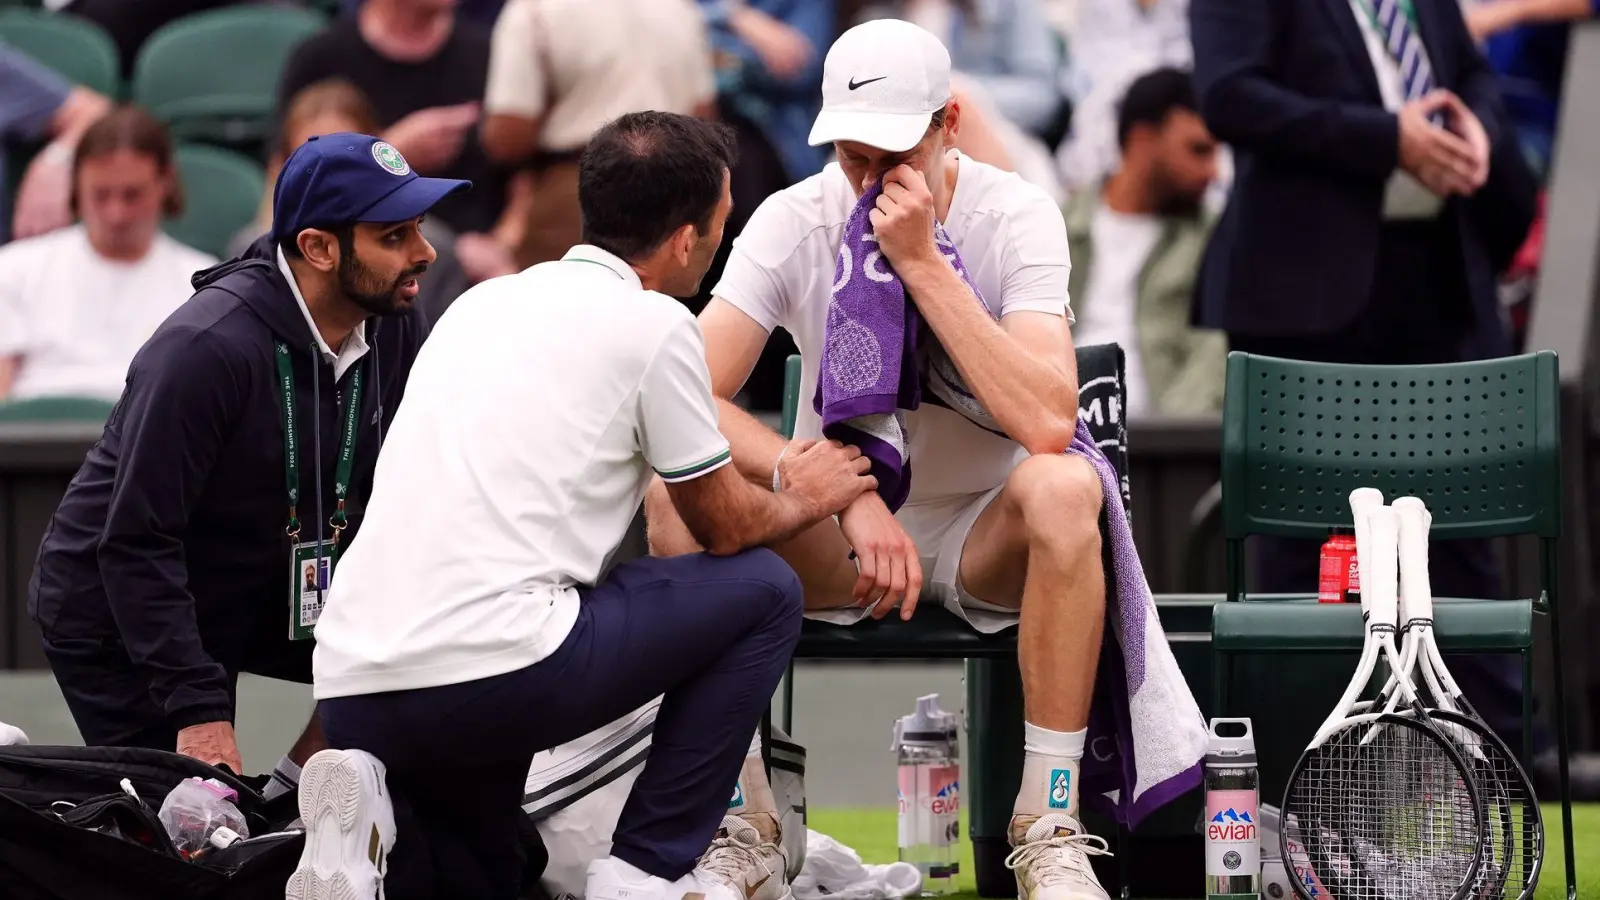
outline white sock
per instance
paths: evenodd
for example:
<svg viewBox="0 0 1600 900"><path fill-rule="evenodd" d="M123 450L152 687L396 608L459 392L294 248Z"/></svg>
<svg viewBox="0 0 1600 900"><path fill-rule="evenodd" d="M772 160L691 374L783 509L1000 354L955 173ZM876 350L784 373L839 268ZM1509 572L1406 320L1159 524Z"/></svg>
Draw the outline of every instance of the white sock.
<svg viewBox="0 0 1600 900"><path fill-rule="evenodd" d="M285 755L275 766L271 777L263 791L263 799L270 800L287 793L297 790L301 774L301 767Z"/></svg>
<svg viewBox="0 0 1600 900"><path fill-rule="evenodd" d="M1079 792L1078 775L1086 741L1086 729L1068 733L1054 731L1025 722L1024 767L1020 788L1014 807L1014 815L1039 816L1056 813L1077 817Z"/></svg>

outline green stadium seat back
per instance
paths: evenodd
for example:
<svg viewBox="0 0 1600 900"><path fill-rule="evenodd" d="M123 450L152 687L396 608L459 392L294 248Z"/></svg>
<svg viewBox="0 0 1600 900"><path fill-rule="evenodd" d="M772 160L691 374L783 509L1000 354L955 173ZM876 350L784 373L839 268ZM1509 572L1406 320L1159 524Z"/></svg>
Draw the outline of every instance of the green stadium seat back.
<svg viewBox="0 0 1600 900"><path fill-rule="evenodd" d="M23 8L2 8L0 12L0 39L62 75L67 80L113 98L119 98L122 92L117 48L109 35L93 22L68 15Z"/></svg>
<svg viewBox="0 0 1600 900"><path fill-rule="evenodd" d="M169 235L190 246L221 258L225 257L228 243L235 234L255 218L265 187L265 174L261 166L250 158L229 150L198 144L181 144L176 151L176 164L186 198L186 208L182 215L168 221L165 229Z"/></svg>
<svg viewBox="0 0 1600 900"><path fill-rule="evenodd" d="M104 422L110 414L114 404L98 398L69 396L59 396L7 401L0 401L0 423L43 422Z"/></svg>
<svg viewBox="0 0 1600 900"><path fill-rule="evenodd" d="M144 43L135 62L131 89L132 99L168 123L180 139L212 141L238 147L261 146L272 132L278 83L283 68L295 47L327 25L327 16L312 9L283 5L245 5L218 9L190 15L163 26Z"/></svg>

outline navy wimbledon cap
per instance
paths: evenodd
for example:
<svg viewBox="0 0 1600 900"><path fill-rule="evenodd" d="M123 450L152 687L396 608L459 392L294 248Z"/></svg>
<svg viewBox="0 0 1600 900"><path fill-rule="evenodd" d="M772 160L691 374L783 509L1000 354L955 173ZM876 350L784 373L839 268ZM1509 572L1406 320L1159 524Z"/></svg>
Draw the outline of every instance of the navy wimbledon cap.
<svg viewBox="0 0 1600 900"><path fill-rule="evenodd" d="M324 228L350 222L392 223L420 217L445 196L471 187L471 181L423 177L414 172L399 151L387 142L368 135L344 132L314 137L295 150L281 168L274 190L272 237L278 242L307 228Z"/></svg>

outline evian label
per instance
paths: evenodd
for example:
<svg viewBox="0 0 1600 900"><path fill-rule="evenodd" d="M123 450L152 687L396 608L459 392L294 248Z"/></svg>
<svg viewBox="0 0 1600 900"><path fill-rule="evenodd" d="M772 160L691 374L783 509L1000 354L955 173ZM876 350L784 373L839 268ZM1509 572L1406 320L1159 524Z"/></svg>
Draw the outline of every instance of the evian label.
<svg viewBox="0 0 1600 900"><path fill-rule="evenodd" d="M906 847L921 845L946 846L959 841L961 807L959 783L959 766L940 766L921 765L898 767L899 846Z"/></svg>
<svg viewBox="0 0 1600 900"><path fill-rule="evenodd" d="M1206 872L1208 876L1248 876L1260 873L1260 836L1258 824L1257 792L1252 790L1216 790L1207 792L1205 823Z"/></svg>

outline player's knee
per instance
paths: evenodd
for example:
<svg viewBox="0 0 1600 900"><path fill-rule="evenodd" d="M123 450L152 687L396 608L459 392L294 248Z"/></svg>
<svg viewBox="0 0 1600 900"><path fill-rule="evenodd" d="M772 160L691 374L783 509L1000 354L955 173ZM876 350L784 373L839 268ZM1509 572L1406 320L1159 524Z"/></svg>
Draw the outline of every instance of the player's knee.
<svg viewBox="0 0 1600 900"><path fill-rule="evenodd" d="M1013 498L1031 540L1043 540L1077 545L1090 540L1099 541L1099 518L1103 501L1103 489L1098 475L1086 460L1069 454L1031 455L1015 468L1008 479L1005 490Z"/></svg>

